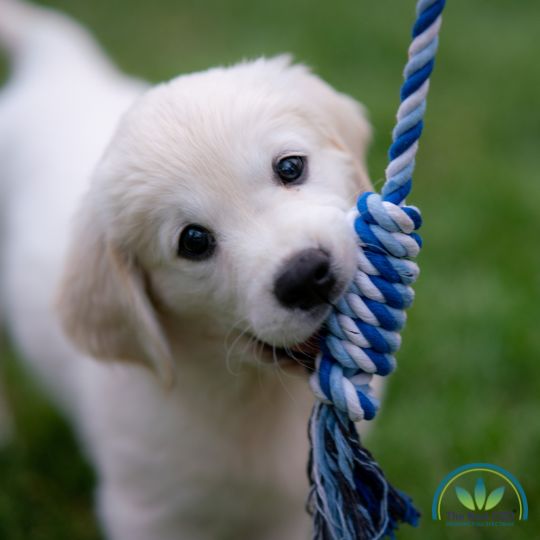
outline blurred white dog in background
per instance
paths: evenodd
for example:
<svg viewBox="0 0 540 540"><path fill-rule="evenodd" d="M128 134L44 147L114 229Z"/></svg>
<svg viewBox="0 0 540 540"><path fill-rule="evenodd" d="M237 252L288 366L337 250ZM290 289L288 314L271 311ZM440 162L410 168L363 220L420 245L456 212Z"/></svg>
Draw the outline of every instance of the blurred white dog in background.
<svg viewBox="0 0 540 540"><path fill-rule="evenodd" d="M183 76L151 88L116 71L83 28L59 13L11 0L0 0L0 41L12 59L12 76L0 94L1 315L23 357L74 425L98 476L97 508L107 537L116 540L240 539L293 540L308 537L308 521L304 511L307 446L306 425L313 399L301 363L311 363L316 352L314 335L355 271L354 236L346 216L358 193L370 187L363 161L370 131L361 107L285 57L258 60Z"/></svg>

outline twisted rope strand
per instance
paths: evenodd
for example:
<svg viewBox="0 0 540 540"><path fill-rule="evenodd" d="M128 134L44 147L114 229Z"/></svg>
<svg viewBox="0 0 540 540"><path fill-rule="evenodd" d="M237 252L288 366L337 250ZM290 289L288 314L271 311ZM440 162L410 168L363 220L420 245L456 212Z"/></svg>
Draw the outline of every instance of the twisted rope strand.
<svg viewBox="0 0 540 540"><path fill-rule="evenodd" d="M401 101L389 151L389 163L385 172L386 181L380 194L368 192L361 195L357 201L354 227L358 237L357 273L348 290L336 305L326 323L326 336L311 379L312 388L318 400L332 405L347 415L351 421L371 420L375 415L380 403L371 394L370 382L373 374L384 376L392 372L396 365L395 355L401 344L400 332L406 321L405 309L411 305L415 295L411 285L419 275L419 268L413 260L418 254L422 244L416 231L422 222L419 210L413 206L406 206L404 202L411 189L419 138L422 132L430 75L433 69L445 0L420 0L417 5L417 19L413 28L413 39L408 52L409 58L404 70L404 81L400 93Z"/></svg>

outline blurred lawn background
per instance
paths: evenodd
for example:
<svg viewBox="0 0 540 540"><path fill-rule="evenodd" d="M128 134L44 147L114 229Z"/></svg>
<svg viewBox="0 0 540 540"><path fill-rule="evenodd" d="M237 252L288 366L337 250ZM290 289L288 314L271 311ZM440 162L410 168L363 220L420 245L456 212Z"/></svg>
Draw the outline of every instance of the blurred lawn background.
<svg viewBox="0 0 540 540"><path fill-rule="evenodd" d="M537 0L449 1L411 200L423 209L425 246L420 260L422 273L399 360L400 370L392 377L388 394L369 444L391 480L412 495L424 514L419 530L402 528L399 539L501 539L530 540L540 538L540 343L540 210L539 158L540 154L540 5ZM339 89L365 102L376 130L370 160L371 177L380 186L413 14L414 0L333 0L329 2L298 0L255 2L244 0L156 0L149 2L126 0L51 0L50 4L59 7L87 25L123 70L152 81L241 59L289 51ZM16 437L0 451L0 540L95 540L99 538L90 508L93 476L83 461L65 425L21 371L7 343L0 348L5 389L15 417ZM529 499L530 519L511 528L449 528L430 520L431 500L438 484L452 469L470 462L490 462L506 468L520 480Z"/></svg>

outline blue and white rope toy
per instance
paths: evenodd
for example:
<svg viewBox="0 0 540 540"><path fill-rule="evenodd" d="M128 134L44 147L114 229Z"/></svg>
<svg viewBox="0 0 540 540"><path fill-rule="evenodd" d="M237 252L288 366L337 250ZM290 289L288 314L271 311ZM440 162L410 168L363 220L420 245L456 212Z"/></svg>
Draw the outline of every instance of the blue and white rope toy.
<svg viewBox="0 0 540 540"><path fill-rule="evenodd" d="M394 356L400 345L400 332L406 321L405 309L411 305L414 295L411 285L419 275L418 265L413 261L421 248L421 240L415 231L422 225L419 209L403 204L411 189L419 136L422 131L430 75L433 69L445 0L419 0L417 4L417 19L413 27L408 63L405 68L401 96L386 173L386 180L381 193L364 193L358 198L353 225L358 235L358 269L352 284L339 302L326 322L321 350L310 383L318 400L311 417L309 431L312 448L310 453L309 470L311 489L308 506L314 520L314 540L371 540L393 536L399 521L417 525L419 514L409 497L391 486L369 452L361 446L354 422L374 418L379 405L371 393L369 383L374 374L385 376L392 372L396 364Z"/></svg>

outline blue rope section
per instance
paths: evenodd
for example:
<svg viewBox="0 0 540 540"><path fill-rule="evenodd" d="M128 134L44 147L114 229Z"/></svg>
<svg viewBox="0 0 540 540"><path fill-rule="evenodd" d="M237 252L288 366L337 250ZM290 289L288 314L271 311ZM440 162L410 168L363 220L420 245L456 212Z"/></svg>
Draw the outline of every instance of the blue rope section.
<svg viewBox="0 0 540 540"><path fill-rule="evenodd" d="M310 458L310 472L311 490L309 506L314 518L316 540L368 540L392 535L399 520L415 525L419 516L408 497L389 486L380 468L360 443L354 422L373 419L380 404L371 393L370 382L373 375L387 376L396 366L395 355L401 344L400 332L406 321L405 309L412 304L414 293L411 286L420 272L414 260L423 244L416 231L422 222L419 210L404 203L411 189L418 143L422 131L430 76L433 69L445 0L419 0L417 4L417 19L414 23L408 61L405 68L396 125L393 131L385 182L381 194L368 192L359 196L354 227L358 237L357 273L350 287L340 300L326 322L325 335L310 384L319 401L314 408L309 428L312 447Z"/></svg>

